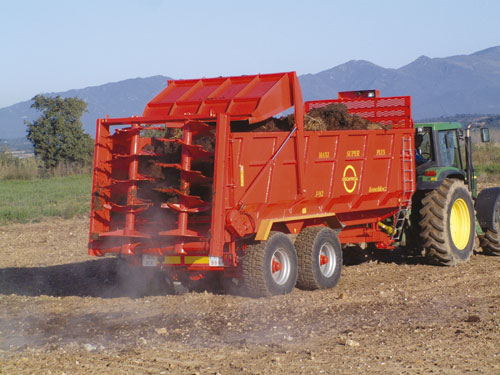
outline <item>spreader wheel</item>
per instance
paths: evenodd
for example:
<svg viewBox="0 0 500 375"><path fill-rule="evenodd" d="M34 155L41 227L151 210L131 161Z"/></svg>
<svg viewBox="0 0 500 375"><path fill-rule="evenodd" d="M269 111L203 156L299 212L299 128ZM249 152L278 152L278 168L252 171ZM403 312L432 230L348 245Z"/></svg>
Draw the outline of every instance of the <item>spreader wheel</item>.
<svg viewBox="0 0 500 375"><path fill-rule="evenodd" d="M299 268L297 283L298 288L311 290L316 289L332 288L337 284L340 277L342 265L342 252L340 243L334 231L329 228L319 227L310 227L302 230L299 234L295 242L295 247L297 252Z"/></svg>
<svg viewBox="0 0 500 375"><path fill-rule="evenodd" d="M242 268L243 282L249 293L256 297L262 297L286 294L291 292L295 285L297 277L297 257L294 246L290 239L285 234L278 232L271 232L269 239L258 243L247 246L245 256L241 258Z"/></svg>
<svg viewBox="0 0 500 375"><path fill-rule="evenodd" d="M475 228L474 208L471 196L462 181L454 179L445 179L440 187L426 194L422 201L420 226L421 230L420 234L426 256L433 262L443 265L454 265L468 260L474 248Z"/></svg>

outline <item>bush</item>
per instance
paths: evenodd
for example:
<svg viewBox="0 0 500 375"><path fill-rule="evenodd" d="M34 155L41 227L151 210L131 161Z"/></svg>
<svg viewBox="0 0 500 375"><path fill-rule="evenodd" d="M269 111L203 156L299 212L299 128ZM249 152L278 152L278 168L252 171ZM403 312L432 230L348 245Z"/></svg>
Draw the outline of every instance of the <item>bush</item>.
<svg viewBox="0 0 500 375"><path fill-rule="evenodd" d="M41 165L34 157L22 159L14 156L4 147L0 153L0 180L30 180L39 177L39 169Z"/></svg>
<svg viewBox="0 0 500 375"><path fill-rule="evenodd" d="M92 172L92 164L88 163L84 164L80 163L60 163L56 166L52 168L45 168L44 164L34 157L24 158L15 157L4 147L0 152L0 180L31 180L39 178L60 177L68 176L72 175L89 174Z"/></svg>

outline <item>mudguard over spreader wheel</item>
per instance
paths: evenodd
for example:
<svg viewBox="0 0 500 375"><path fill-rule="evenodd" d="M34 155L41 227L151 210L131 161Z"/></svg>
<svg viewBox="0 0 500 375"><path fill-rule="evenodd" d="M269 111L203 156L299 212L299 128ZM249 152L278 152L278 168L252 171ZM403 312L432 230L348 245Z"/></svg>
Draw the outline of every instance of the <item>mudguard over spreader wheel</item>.
<svg viewBox="0 0 500 375"><path fill-rule="evenodd" d="M299 268L298 274L297 285L299 288L311 290L317 289L332 288L338 283L340 277L342 265L342 251L340 243L337 236L334 231L329 228L323 227L310 227L302 230L299 234L295 242L295 247L297 252Z"/></svg>
<svg viewBox="0 0 500 375"><path fill-rule="evenodd" d="M475 229L474 208L471 195L462 181L454 179L445 179L440 187L427 193L422 202L423 207L420 211L421 218L420 222L421 232L421 237L425 255L433 262L438 264L452 266L468 260L474 248Z"/></svg>
<svg viewBox="0 0 500 375"><path fill-rule="evenodd" d="M294 246L288 236L279 232L272 232L268 240L248 246L246 249L246 254L241 260L242 265L243 283L247 290L252 296L259 297L287 294L293 290L297 279L297 257Z"/></svg>

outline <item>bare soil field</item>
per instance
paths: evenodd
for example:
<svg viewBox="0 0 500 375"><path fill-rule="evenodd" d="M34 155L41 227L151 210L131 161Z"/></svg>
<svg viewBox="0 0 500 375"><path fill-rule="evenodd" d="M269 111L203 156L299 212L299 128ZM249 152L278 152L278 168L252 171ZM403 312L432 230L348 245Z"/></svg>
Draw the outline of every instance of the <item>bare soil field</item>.
<svg viewBox="0 0 500 375"><path fill-rule="evenodd" d="M138 297L132 296L113 259L95 259L87 256L88 219L52 220L31 224L10 224L0 229L0 374L347 374L462 374L467 373L500 374L500 259L479 254L473 256L469 263L455 267L430 266L418 257L409 257L396 251L377 254L371 258L363 257L358 249L346 249L341 280L336 288L315 292L296 290L289 295L258 299L207 292L170 295L155 294Z"/></svg>

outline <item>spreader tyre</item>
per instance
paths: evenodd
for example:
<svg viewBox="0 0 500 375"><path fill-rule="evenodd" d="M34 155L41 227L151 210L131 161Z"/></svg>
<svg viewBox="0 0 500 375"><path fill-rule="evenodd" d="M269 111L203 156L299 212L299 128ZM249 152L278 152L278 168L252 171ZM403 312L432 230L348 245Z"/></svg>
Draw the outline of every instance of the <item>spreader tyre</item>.
<svg viewBox="0 0 500 375"><path fill-rule="evenodd" d="M241 258L243 282L248 292L255 297L263 297L290 293L294 288L297 278L297 257L294 246L288 236L279 232L271 232L268 240L247 246L246 251L246 255Z"/></svg>
<svg viewBox="0 0 500 375"><path fill-rule="evenodd" d="M462 181L454 179L445 179L440 187L426 194L422 201L420 226L421 230L420 234L425 255L434 263L451 266L468 260L474 248L475 229L474 208L471 196Z"/></svg>
<svg viewBox="0 0 500 375"><path fill-rule="evenodd" d="M338 282L340 277L342 265L342 252L340 243L334 231L329 228L319 227L310 227L302 230L299 234L295 242L295 246L298 258L298 273L297 286L302 289L312 290L330 288L334 287Z"/></svg>

